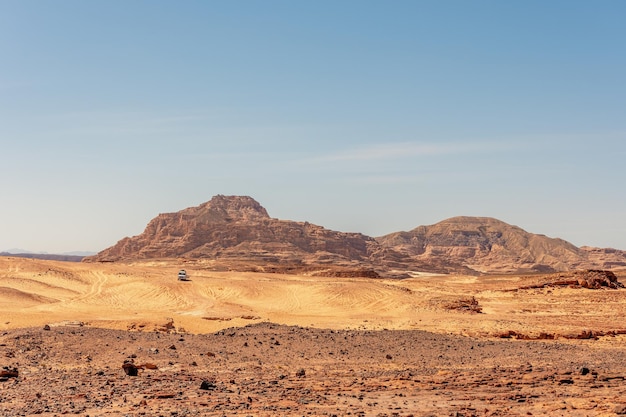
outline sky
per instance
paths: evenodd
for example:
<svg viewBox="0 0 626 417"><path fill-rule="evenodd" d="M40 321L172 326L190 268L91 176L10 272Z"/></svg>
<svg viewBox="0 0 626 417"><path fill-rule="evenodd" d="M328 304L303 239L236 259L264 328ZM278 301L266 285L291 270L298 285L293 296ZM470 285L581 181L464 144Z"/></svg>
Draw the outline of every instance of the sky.
<svg viewBox="0 0 626 417"><path fill-rule="evenodd" d="M138 235L155 215L201 204L217 194L252 196L275 218L310 222L335 230L377 236L430 224L458 215L494 217L532 232L565 239L573 244L626 249L626 2L619 0L585 1L345 0L285 1L39 0L0 0L0 251L13 248L54 253L103 250L124 237Z"/></svg>

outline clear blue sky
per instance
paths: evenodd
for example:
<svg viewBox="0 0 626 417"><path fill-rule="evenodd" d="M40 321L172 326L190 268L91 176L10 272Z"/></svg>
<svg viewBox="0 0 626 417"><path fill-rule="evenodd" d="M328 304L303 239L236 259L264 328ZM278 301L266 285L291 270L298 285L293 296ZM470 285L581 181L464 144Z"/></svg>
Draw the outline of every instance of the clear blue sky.
<svg viewBox="0 0 626 417"><path fill-rule="evenodd" d="M147 0L67 1L0 0L0 250L14 248L53 252L104 249L123 237L139 234L152 217L203 203L216 194L253 196L276 218L313 222L331 229L378 236L459 215L492 216L535 233L562 238L575 244L626 249L626 1L418 1L312 1L169 1Z"/></svg>

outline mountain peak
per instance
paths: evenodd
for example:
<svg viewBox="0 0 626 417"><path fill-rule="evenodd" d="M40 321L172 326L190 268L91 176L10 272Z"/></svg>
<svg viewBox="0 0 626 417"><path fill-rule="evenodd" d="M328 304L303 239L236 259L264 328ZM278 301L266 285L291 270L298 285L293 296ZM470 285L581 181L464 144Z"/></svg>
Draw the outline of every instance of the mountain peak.
<svg viewBox="0 0 626 417"><path fill-rule="evenodd" d="M141 235L120 240L117 244L87 260L107 261L180 257L190 259L226 259L232 262L278 263L302 265L305 259L314 264L322 257L325 263L350 263L356 260L363 261L368 259L368 245L376 245L375 239L360 234L337 232L306 222L272 219L264 208L255 200L247 196L231 196L217 195L208 202L173 213L164 213L151 220Z"/></svg>
<svg viewBox="0 0 626 417"><path fill-rule="evenodd" d="M255 200L251 197L247 196L234 196L216 195L210 200L196 207L192 207L179 212L185 215L191 215L204 222L218 222L223 221L227 222L236 221L250 221L266 219L270 218L266 210Z"/></svg>
<svg viewBox="0 0 626 417"><path fill-rule="evenodd" d="M490 226L503 227L516 227L496 218L490 217L468 216L455 216L441 221L431 226L459 226L470 229L470 228Z"/></svg>

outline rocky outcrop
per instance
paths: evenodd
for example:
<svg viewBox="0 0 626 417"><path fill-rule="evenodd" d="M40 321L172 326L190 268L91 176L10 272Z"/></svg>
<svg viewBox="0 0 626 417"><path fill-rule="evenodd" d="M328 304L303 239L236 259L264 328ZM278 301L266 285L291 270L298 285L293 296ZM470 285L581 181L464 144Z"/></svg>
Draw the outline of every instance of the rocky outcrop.
<svg viewBox="0 0 626 417"><path fill-rule="evenodd" d="M626 265L626 252L612 249L579 248L566 241L528 232L520 228L492 218L482 217L456 217L428 226L420 226L408 232L399 232L376 238L357 233L343 233L306 222L298 222L271 218L263 207L251 197L218 195L206 203L174 213L160 214L149 223L142 234L122 239L115 245L85 260L105 262L171 258L180 258L189 260L208 259L221 262L222 268L246 271L302 273L310 273L312 268L340 268L330 273L365 276L408 277L417 272L480 274L485 273L534 272L546 273L576 269L609 269Z"/></svg>
<svg viewBox="0 0 626 417"><path fill-rule="evenodd" d="M390 234L377 239L382 246L408 256L415 261L445 263L459 267L464 267L477 272L548 272L568 270L574 265L580 266L588 262L585 252L566 241L527 232L520 228L492 218L482 217L454 217L430 226L420 226L408 232L399 232Z"/></svg>
<svg viewBox="0 0 626 417"><path fill-rule="evenodd" d="M482 308L479 303L474 296L467 298L461 298L443 306L445 309L471 313L482 313Z"/></svg>
<svg viewBox="0 0 626 417"><path fill-rule="evenodd" d="M617 289L624 288L624 286L613 272L605 270L583 270L554 274L544 277L542 281L536 284L528 285L520 287L520 289L532 289L550 287L566 287L575 288L598 289Z"/></svg>
<svg viewBox="0 0 626 417"><path fill-rule="evenodd" d="M206 203L174 213L161 214L151 221L141 235L123 239L113 246L86 260L91 261L113 261L138 259L168 258L249 260L262 264L268 263L307 264L332 264L337 265L368 264L371 251L382 250L375 239L358 233L345 233L333 231L307 222L297 222L270 218L265 209L251 197L218 195Z"/></svg>

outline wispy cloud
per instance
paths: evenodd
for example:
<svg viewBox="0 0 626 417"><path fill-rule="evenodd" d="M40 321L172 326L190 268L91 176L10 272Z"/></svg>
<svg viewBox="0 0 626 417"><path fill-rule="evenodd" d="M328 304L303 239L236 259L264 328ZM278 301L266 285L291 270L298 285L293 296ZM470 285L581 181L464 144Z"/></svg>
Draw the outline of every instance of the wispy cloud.
<svg viewBox="0 0 626 417"><path fill-rule="evenodd" d="M339 161L343 162L348 161L368 161L387 160L411 157L443 155L475 153L495 152L512 149L517 146L508 143L486 142L421 143L417 142L397 142L395 143L378 144L347 149L324 155L315 159L315 161L322 161L326 162Z"/></svg>
<svg viewBox="0 0 626 417"><path fill-rule="evenodd" d="M345 183L357 185L381 185L404 184L412 184L423 183L428 180L428 175L422 174L409 173L405 174L393 174L363 175L347 177L344 181Z"/></svg>

